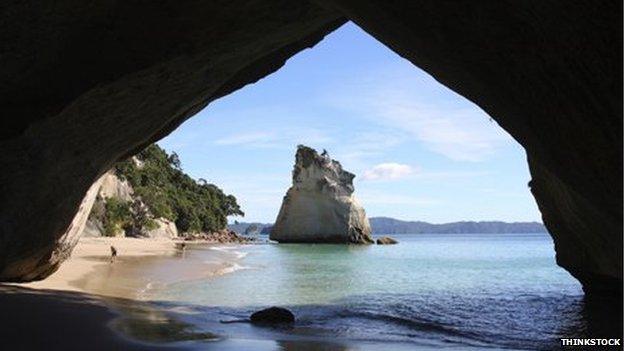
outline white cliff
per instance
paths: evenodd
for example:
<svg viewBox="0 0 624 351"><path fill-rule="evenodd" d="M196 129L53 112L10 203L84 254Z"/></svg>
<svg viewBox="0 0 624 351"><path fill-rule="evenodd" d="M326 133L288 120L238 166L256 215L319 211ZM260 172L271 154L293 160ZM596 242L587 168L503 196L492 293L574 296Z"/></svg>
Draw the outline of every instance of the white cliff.
<svg viewBox="0 0 624 351"><path fill-rule="evenodd" d="M83 226L82 236L89 237L112 236L127 236L153 238L174 238L178 237L178 231L175 223L165 218L155 218L152 214L148 206L135 194L134 190L128 181L117 176L115 172L112 170L103 175L98 182L98 186L97 195L91 207L91 211L88 215L88 219ZM107 233L105 228L106 214L106 202L110 199L115 199L129 205L132 217L146 216L152 220L152 227L148 228L136 228L136 226L130 226L126 228L117 228L112 232ZM133 161L139 166L136 162L141 162L134 158Z"/></svg>
<svg viewBox="0 0 624 351"><path fill-rule="evenodd" d="M370 225L364 210L353 195L354 189L353 184L354 174L343 170L339 162L332 160L325 151L320 155L313 149L300 145L297 150L296 161L293 172L293 184L286 193L279 213L270 235L270 239L280 242L339 243L372 243Z"/></svg>

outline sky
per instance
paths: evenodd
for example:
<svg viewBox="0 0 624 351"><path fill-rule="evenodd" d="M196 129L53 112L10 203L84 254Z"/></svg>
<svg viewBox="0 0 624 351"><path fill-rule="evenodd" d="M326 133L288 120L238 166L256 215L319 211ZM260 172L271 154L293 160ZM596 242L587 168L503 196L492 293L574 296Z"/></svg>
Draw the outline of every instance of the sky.
<svg viewBox="0 0 624 351"><path fill-rule="evenodd" d="M241 221L271 223L275 220L283 197L290 184L296 146L302 144L321 150L325 149L349 171L355 174L355 194L369 217L382 216L439 223L467 220L541 221L541 217L527 184L530 179L524 149L479 107L439 83L429 75L393 52L352 23L347 23L314 47L303 51L293 57L277 72L214 102L158 143L165 151L178 153L184 170L194 178L203 178L235 196L246 214L244 218L230 218Z"/></svg>

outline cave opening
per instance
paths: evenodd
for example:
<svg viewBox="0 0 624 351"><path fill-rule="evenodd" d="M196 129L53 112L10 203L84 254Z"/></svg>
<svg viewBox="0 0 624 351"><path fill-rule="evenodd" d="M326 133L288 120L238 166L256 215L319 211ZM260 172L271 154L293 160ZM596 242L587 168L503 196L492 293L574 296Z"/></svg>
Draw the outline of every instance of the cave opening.
<svg viewBox="0 0 624 351"><path fill-rule="evenodd" d="M378 294L391 301L407 305L447 304L455 311L458 303L447 300L451 296L478 309L486 309L489 294L508 294L509 287L524 296L547 296L544 301L561 295L570 296L552 305L573 314L583 312L578 302L583 293L580 284L556 263L552 240L541 224L540 213L527 185L530 178L524 149L477 106L456 94L349 22L328 36L315 47L297 54L275 73L211 104L156 144L180 157L183 169L196 179L202 178L236 197L246 217L229 217L230 229L266 240L285 193L290 185L296 147L301 144L328 151L330 156L355 175L355 192L371 221L374 236L391 235L409 249L366 247L278 245L267 250L243 250L251 256L238 263L236 275L222 280L176 288L158 297L190 300L198 304L236 306L242 304L260 306L280 303L306 307L343 300L358 304L360 295ZM558 318L555 310L544 310L543 318L535 319L521 311L540 307L527 303L520 303L506 312L494 307L491 313L515 313L522 328L536 322L564 334L578 325L553 322ZM436 233L412 233L387 224L397 219L408 222L448 223L456 228ZM477 233L475 227L485 228L484 220L495 226L505 222L522 222L508 232ZM230 293L234 291L242 292L245 298ZM391 271L390 279L380 272ZM375 308L390 308L380 303ZM445 290L444 297L435 295Z"/></svg>
<svg viewBox="0 0 624 351"><path fill-rule="evenodd" d="M500 219L510 222L541 222L540 214L527 186L530 179L524 149L477 106L453 92L367 34L350 21L317 45L294 56L277 72L211 104L158 143L164 149L178 154L190 175L216 184L238 198L246 212L245 221L269 223L275 219L282 198L289 185L296 146L302 144L315 148L319 153L324 149L347 170L355 174L356 193L370 215L405 219L426 218L428 222L441 223L468 220L483 221ZM255 178L250 180L250 171Z"/></svg>

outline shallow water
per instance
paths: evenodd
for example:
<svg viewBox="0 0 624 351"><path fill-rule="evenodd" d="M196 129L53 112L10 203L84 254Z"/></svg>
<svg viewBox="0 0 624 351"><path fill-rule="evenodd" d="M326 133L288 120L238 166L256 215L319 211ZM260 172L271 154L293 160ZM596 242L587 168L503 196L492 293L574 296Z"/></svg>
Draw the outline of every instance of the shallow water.
<svg viewBox="0 0 624 351"><path fill-rule="evenodd" d="M430 235L396 235L401 244L389 246L360 246L293 244L216 247L199 247L186 253L188 259L209 263L215 249L235 260L223 275L173 282L144 292L146 298L157 302L177 318L195 326L195 330L210 332L226 338L218 347L235 349L249 340L265 340L255 348L283 350L288 349L379 349L380 345L387 349L440 348L551 349L560 347L560 337L582 337L588 335L587 313L580 284L555 263L552 240L547 234L486 234ZM218 321L248 318L250 312L271 305L287 306L297 315L296 327L287 330L258 328L245 323L223 324Z"/></svg>

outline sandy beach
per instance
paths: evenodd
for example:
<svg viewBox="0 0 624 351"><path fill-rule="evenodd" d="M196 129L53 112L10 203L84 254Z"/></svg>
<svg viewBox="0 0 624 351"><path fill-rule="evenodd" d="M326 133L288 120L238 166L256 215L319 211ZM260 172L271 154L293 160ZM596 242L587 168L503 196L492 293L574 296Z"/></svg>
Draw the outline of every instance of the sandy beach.
<svg viewBox="0 0 624 351"><path fill-rule="evenodd" d="M211 339L213 335L195 334L186 330L186 326L170 318L147 302L145 291L146 286L222 274L231 266L229 258L214 250L214 260L208 263L202 262L199 270L197 261L179 259L185 252L177 241L127 238L82 238L69 259L52 275L43 281L21 284L0 284L0 304L3 314L0 336L4 341L3 346L11 345L10 349L83 350L86 344L92 350L136 350L177 349L174 345L165 342L194 339ZM116 248L118 255L115 262L111 264L111 245ZM187 246L207 244L199 242L189 242Z"/></svg>
<svg viewBox="0 0 624 351"><path fill-rule="evenodd" d="M129 238L118 237L120 238L82 238L74 249L70 258L62 264L58 271L42 281L15 285L36 289L49 289L88 292L94 293L99 291L89 291L88 285L84 285L86 276L94 273L98 267L112 266L110 262L111 254L110 246L114 246L119 254L116 260L118 265L142 258L175 255L177 243L171 240L160 240Z"/></svg>
<svg viewBox="0 0 624 351"><path fill-rule="evenodd" d="M186 256L186 251L198 246L205 247L209 246L228 245L201 241L176 241L164 239L108 238L82 238L67 261L62 264L58 271L42 281L13 285L35 289L48 289L83 292L101 296L125 298L136 300L149 300L145 294L146 288L153 287L178 281L202 278L228 273L236 258L219 251L210 251L211 261L198 261ZM115 261L111 264L111 245L118 251ZM187 250L182 249L183 242Z"/></svg>

